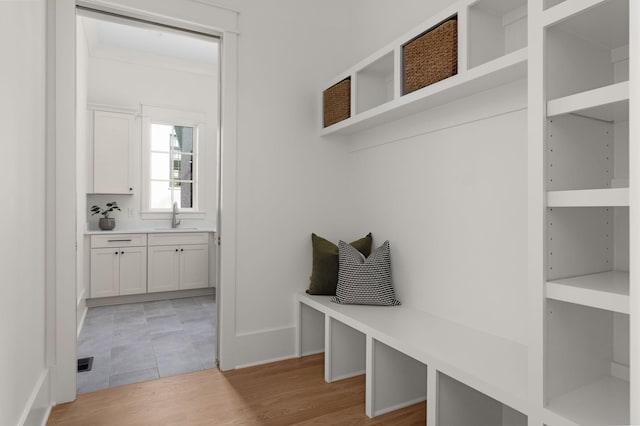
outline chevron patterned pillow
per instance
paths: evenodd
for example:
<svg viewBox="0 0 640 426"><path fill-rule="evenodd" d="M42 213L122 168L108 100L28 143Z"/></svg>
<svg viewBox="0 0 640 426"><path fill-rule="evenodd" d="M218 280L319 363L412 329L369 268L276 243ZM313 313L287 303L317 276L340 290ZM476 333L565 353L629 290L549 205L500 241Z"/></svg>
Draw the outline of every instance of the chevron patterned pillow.
<svg viewBox="0 0 640 426"><path fill-rule="evenodd" d="M376 249L366 258L357 250L343 241L339 241L339 269L336 296L331 298L332 302L343 304L375 305L386 306L400 305L399 301L395 299L391 278L391 263L389 242L385 241L380 247Z"/></svg>

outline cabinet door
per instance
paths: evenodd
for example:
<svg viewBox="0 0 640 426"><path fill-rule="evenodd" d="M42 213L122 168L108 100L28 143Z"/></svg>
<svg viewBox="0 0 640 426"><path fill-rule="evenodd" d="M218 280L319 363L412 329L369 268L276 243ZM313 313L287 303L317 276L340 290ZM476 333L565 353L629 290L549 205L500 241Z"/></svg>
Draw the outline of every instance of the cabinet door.
<svg viewBox="0 0 640 426"><path fill-rule="evenodd" d="M148 249L148 292L156 292L176 290L179 289L179 265L180 255L179 248L175 246L155 246Z"/></svg>
<svg viewBox="0 0 640 426"><path fill-rule="evenodd" d="M209 248L206 243L201 245L189 245L181 247L180 256L181 254L180 269L180 289L204 288L209 286Z"/></svg>
<svg viewBox="0 0 640 426"><path fill-rule="evenodd" d="M147 247L127 247L120 249L120 264L119 266L120 288L119 295L125 295L146 293L147 289Z"/></svg>
<svg viewBox="0 0 640 426"><path fill-rule="evenodd" d="M131 194L130 171L130 148L133 143L134 127L134 116L130 114L117 113L113 112L95 111L94 116L94 184L93 193Z"/></svg>
<svg viewBox="0 0 640 426"><path fill-rule="evenodd" d="M90 298L114 296L119 295L119 250L116 248L91 249L91 263L90 267L91 271Z"/></svg>

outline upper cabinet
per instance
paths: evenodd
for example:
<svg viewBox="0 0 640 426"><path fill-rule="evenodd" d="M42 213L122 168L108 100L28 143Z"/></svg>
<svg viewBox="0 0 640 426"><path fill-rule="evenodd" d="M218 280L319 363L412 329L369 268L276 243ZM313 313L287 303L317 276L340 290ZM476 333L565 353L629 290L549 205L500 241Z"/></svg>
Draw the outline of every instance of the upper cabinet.
<svg viewBox="0 0 640 426"><path fill-rule="evenodd" d="M321 135L348 134L385 123L526 77L527 67L527 4L525 0L463 0L426 21L411 31L335 78L326 85L322 107L323 115ZM349 92L335 92L336 84L346 81L350 82ZM339 121L335 120L334 108L340 109Z"/></svg>
<svg viewBox="0 0 640 426"><path fill-rule="evenodd" d="M89 148L92 154L93 173L89 173L89 179L88 192L99 194L133 194L134 190L132 175L132 153L134 145L135 131L135 111L117 111L112 109L106 110L95 108L90 115L93 123L91 127L93 142Z"/></svg>

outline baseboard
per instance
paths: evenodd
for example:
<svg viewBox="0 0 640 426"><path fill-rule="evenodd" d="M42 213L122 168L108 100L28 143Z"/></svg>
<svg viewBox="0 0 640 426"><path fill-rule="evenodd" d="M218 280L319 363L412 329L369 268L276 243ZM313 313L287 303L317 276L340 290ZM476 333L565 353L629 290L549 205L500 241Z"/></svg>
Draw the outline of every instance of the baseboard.
<svg viewBox="0 0 640 426"><path fill-rule="evenodd" d="M296 327L290 326L281 328L264 330L236 335L234 351L235 353L235 368L242 368L264 364L294 358L296 358L295 343L295 339Z"/></svg>
<svg viewBox="0 0 640 426"><path fill-rule="evenodd" d="M320 354L325 352L324 348L321 349L308 351L307 351L301 354L300 357L302 357L314 355Z"/></svg>
<svg viewBox="0 0 640 426"><path fill-rule="evenodd" d="M86 303L88 307L106 306L113 305L133 303L147 302L165 300L178 298L195 297L200 296L215 295L215 288L211 287L199 289L182 290L162 292L120 296L106 297L90 299L86 299Z"/></svg>
<svg viewBox="0 0 640 426"><path fill-rule="evenodd" d="M612 376L625 381L629 382L630 380L630 367L626 365L620 364L615 362L611 362L611 372Z"/></svg>
<svg viewBox="0 0 640 426"><path fill-rule="evenodd" d="M398 404L379 410L374 409L373 416L374 417L382 415L393 411L413 405L427 400L426 396L420 397L413 400L408 401Z"/></svg>
<svg viewBox="0 0 640 426"><path fill-rule="evenodd" d="M77 303L77 337L79 337L82 328L85 320L86 316L88 310L85 297L85 290L83 289L81 294L78 298Z"/></svg>
<svg viewBox="0 0 640 426"><path fill-rule="evenodd" d="M338 381L347 379L359 376L366 374L366 370L362 370L354 372L353 372L341 375L334 377L331 378L331 383L337 382Z"/></svg>
<svg viewBox="0 0 640 426"><path fill-rule="evenodd" d="M50 369L45 369L41 374L36 383L18 424L24 426L43 426L47 423L52 407L50 395Z"/></svg>

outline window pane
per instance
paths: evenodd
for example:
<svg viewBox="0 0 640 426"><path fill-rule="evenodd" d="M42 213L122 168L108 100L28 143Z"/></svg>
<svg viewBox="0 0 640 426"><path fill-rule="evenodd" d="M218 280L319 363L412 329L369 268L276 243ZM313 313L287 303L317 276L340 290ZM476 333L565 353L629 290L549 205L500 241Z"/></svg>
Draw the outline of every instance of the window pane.
<svg viewBox="0 0 640 426"><path fill-rule="evenodd" d="M170 180L170 154L166 153L151 153L151 179L157 179Z"/></svg>
<svg viewBox="0 0 640 426"><path fill-rule="evenodd" d="M178 203L178 207L183 208L193 208L193 183L189 182L181 182L179 187L174 188L174 200Z"/></svg>
<svg viewBox="0 0 640 426"><path fill-rule="evenodd" d="M191 155L181 154L174 154L172 164L172 175L174 180L193 180L193 158Z"/></svg>
<svg viewBox="0 0 640 426"><path fill-rule="evenodd" d="M171 191L168 181L152 181L150 185L150 207L153 209L169 209L172 207L171 196Z"/></svg>
<svg viewBox="0 0 640 426"><path fill-rule="evenodd" d="M169 152L170 150L171 140L175 138L174 126L169 125L155 124L151 124L151 150L156 151Z"/></svg>
<svg viewBox="0 0 640 426"><path fill-rule="evenodd" d="M175 133L177 138L178 144L177 150L187 153L193 153L193 137L194 129L191 127L175 126Z"/></svg>

